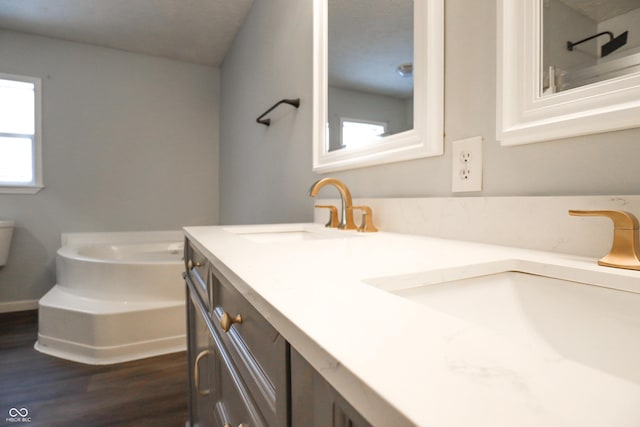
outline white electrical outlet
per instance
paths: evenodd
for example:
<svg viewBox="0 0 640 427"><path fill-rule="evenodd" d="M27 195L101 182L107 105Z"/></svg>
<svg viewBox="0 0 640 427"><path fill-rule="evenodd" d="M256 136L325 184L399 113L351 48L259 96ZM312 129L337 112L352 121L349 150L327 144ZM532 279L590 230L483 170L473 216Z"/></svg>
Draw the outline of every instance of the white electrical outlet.
<svg viewBox="0 0 640 427"><path fill-rule="evenodd" d="M482 190L482 137L475 137L471 138L452 142L452 192L470 192Z"/></svg>

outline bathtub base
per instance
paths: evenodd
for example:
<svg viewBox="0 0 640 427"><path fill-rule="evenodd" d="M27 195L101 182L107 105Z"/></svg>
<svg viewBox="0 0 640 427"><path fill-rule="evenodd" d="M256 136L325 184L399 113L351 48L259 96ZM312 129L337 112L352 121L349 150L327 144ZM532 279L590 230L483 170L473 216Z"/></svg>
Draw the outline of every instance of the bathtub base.
<svg viewBox="0 0 640 427"><path fill-rule="evenodd" d="M118 363L186 350L186 333L184 300L155 301L151 302L139 301L113 301L92 298L75 293L70 289L55 285L39 302L39 333L34 348L42 353L86 364L101 365Z"/></svg>

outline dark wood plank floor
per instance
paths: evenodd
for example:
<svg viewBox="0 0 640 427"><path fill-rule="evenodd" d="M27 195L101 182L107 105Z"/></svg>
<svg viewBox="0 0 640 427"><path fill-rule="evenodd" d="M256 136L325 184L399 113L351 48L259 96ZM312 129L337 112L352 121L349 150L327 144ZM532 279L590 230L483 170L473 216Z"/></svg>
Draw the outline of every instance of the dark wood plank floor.
<svg viewBox="0 0 640 427"><path fill-rule="evenodd" d="M76 363L41 354L32 348L37 336L37 311L0 314L0 426L44 426L48 427L149 426L183 427L188 416L187 403L187 360L184 352L113 365L103 366L93 366ZM21 423L8 421L10 408L27 408L31 423Z"/></svg>

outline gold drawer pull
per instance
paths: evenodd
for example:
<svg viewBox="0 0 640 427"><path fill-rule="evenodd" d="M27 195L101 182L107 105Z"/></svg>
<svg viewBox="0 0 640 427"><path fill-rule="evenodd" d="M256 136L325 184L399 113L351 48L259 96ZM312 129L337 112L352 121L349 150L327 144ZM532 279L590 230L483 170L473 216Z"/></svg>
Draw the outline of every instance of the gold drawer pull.
<svg viewBox="0 0 640 427"><path fill-rule="evenodd" d="M194 264L193 260L189 260L187 265L189 270L193 270L196 267L200 267L201 265L202 264L198 261L197 260Z"/></svg>
<svg viewBox="0 0 640 427"><path fill-rule="evenodd" d="M210 394L210 390L200 390L199 386L200 384L200 374L199 363L202 358L211 354L210 350L204 350L198 354L195 360L194 365L194 385L197 392L201 395L206 396Z"/></svg>
<svg viewBox="0 0 640 427"><path fill-rule="evenodd" d="M225 313L224 311L220 320L220 324L222 328L225 332L228 332L233 324L241 324L242 322L242 317L239 313L235 317L231 317L231 315L225 311Z"/></svg>

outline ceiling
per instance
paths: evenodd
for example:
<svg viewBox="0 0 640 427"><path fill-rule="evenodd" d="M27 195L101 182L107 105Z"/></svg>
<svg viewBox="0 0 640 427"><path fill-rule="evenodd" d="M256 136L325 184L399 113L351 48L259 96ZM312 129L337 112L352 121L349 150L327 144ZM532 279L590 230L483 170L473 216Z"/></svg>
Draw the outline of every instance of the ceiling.
<svg viewBox="0 0 640 427"><path fill-rule="evenodd" d="M134 52L212 66L219 66L232 42L254 0L0 0L0 28Z"/></svg>
<svg viewBox="0 0 640 427"><path fill-rule="evenodd" d="M397 72L397 67L402 64L413 62L413 0L328 0L328 78L330 86L386 95L402 98L410 97L413 93L413 79L400 77Z"/></svg>
<svg viewBox="0 0 640 427"><path fill-rule="evenodd" d="M560 0L569 7L577 11L599 23L611 18L624 14L635 9L640 8L640 0Z"/></svg>

